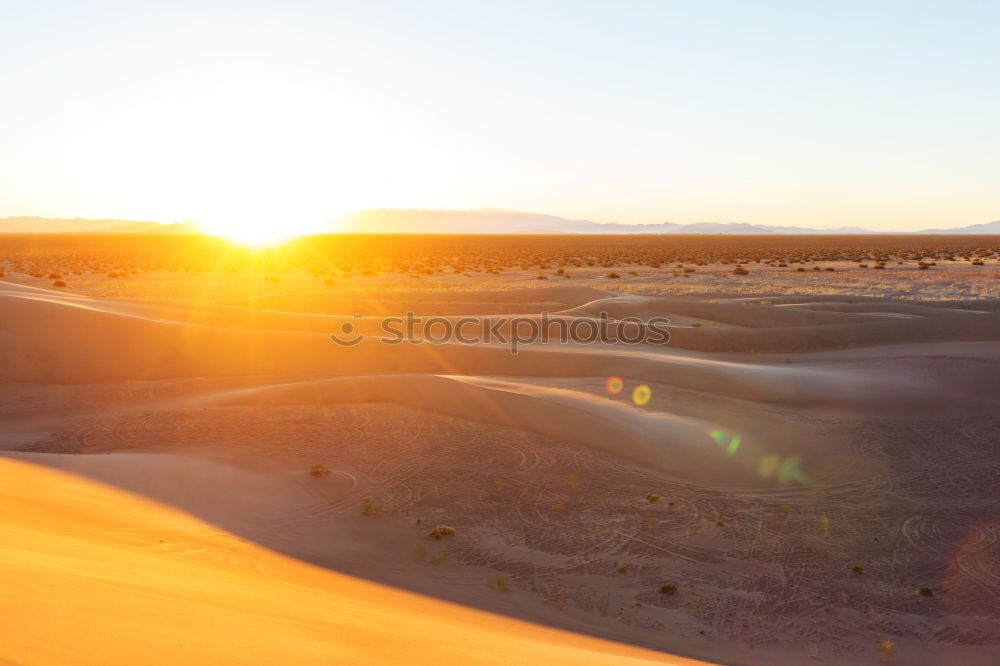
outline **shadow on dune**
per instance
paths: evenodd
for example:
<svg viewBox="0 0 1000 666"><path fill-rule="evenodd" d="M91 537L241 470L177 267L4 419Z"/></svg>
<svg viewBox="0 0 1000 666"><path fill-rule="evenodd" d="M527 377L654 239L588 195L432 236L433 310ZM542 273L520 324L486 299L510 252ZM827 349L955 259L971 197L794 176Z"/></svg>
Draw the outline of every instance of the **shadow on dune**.
<svg viewBox="0 0 1000 666"><path fill-rule="evenodd" d="M961 476L975 481L983 420L1000 405L995 379L1000 363L1000 313L905 303L707 302L692 298L614 297L587 289L534 289L495 295L468 293L439 298L481 314L502 303L535 312L551 301L567 316L688 316L729 324L728 328L676 326L669 346L527 345L516 357L500 345L384 345L372 337L353 347L338 347L327 337L345 316L305 315L221 306L86 298L3 284L0 290L0 379L7 383L59 388L71 396L108 385L176 380L179 393L123 404L100 415L112 425L90 434L87 409L52 418L51 435L8 455L58 467L170 503L268 548L338 570L508 615L645 646L730 660L700 636L663 636L643 629L643 612L674 618L682 611L657 595L653 574L683 576L706 591L749 577L754 588L737 587L731 598L732 618L786 594L788 581L797 580L796 600L832 584L846 557L870 556L874 536L926 511L925 470L892 469L896 432L920 434L913 421L937 437L967 414L972 431L945 456L924 441L911 446L924 459L962 461ZM366 430L367 422L305 417L290 430L241 430L247 449L219 447L225 418L353 406L410 408L418 427L403 431L411 440L391 451L328 450L331 475L320 483L302 466L241 463L269 447L295 449L286 433L312 433L304 454L318 458L326 445L322 428ZM471 573L448 569L428 574L426 557L400 557L432 525L459 509L472 516L455 542ZM398 531L381 530L357 511L362 495L391 497L403 510ZM422 474L440 484L476 479L464 496L417 505L415 479ZM485 594L484 580L502 569L526 583L509 595ZM181 442L171 451L169 423L190 418L201 448ZM880 554L901 582L931 560L909 563L895 551ZM513 499L488 471L514 452ZM577 502L572 520L562 496L582 474L593 486ZM557 575L577 576L579 606L567 611ZM832 517L843 522L840 550L820 543ZM805 613L805 602L772 601L775 618ZM637 571L633 578L615 578L611 563L625 554ZM602 390L605 379L619 376L629 389L615 398ZM802 551L814 558L814 582L794 567ZM645 494L651 487L669 489L676 511ZM96 454L86 443L112 433L118 443ZM455 420L479 423L467 446ZM758 564L763 542L785 559ZM159 423L158 448L148 448L148 420ZM654 394L649 402L628 399L639 384ZM707 592L693 602L702 614L715 603ZM420 469L406 470L405 457L420 449ZM745 627L745 638L766 645L769 636ZM778 527L796 520L802 543ZM341 451L368 464L336 465ZM196 382L213 377L224 385L200 388ZM953 419L944 426L929 420L937 414Z"/></svg>

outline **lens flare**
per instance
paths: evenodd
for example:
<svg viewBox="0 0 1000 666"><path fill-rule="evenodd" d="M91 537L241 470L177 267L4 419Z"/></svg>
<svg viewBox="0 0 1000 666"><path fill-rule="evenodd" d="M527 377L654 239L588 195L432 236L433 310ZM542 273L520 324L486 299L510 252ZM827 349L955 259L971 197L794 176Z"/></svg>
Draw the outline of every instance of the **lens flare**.
<svg viewBox="0 0 1000 666"><path fill-rule="evenodd" d="M780 465L780 458L776 455L768 455L761 459L758 468L758 472L761 477L768 478L773 475Z"/></svg>
<svg viewBox="0 0 1000 666"><path fill-rule="evenodd" d="M778 471L779 481L783 486L794 480L803 480L804 478L799 468L800 461L800 457L793 457L788 459L783 463Z"/></svg>
<svg viewBox="0 0 1000 666"><path fill-rule="evenodd" d="M737 434L731 435L723 431L715 429L709 432L711 438L720 445L725 447L727 455L734 455L737 451L741 443L741 436Z"/></svg>
<svg viewBox="0 0 1000 666"><path fill-rule="evenodd" d="M635 388L632 394L632 399L635 404L639 406L642 406L648 403L651 398L652 393L649 386L642 384Z"/></svg>
<svg viewBox="0 0 1000 666"><path fill-rule="evenodd" d="M623 380L617 376L612 376L607 379L605 384L607 392L611 394L619 394L623 390L624 384Z"/></svg>

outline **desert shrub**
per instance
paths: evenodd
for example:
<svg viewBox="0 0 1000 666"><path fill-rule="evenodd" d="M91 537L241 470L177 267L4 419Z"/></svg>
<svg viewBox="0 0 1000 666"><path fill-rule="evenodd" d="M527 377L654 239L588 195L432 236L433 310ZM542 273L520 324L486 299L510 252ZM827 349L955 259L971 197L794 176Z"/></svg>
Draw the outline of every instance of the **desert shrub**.
<svg viewBox="0 0 1000 666"><path fill-rule="evenodd" d="M455 535L456 531L454 528L446 525L439 525L429 532L428 536L436 540L440 540L447 536Z"/></svg>
<svg viewBox="0 0 1000 666"><path fill-rule="evenodd" d="M326 476L330 474L330 470L322 464L312 464L309 471L312 476L319 478Z"/></svg>
<svg viewBox="0 0 1000 666"><path fill-rule="evenodd" d="M536 280L547 280L547 277L544 275L537 275L536 278Z"/></svg>
<svg viewBox="0 0 1000 666"><path fill-rule="evenodd" d="M493 577L490 582L491 586L498 590L505 591L509 590L509 580L506 576L498 575Z"/></svg>
<svg viewBox="0 0 1000 666"><path fill-rule="evenodd" d="M621 564L617 566L616 565L615 571L620 574L624 574L628 572L628 568L627 565Z"/></svg>
<svg viewBox="0 0 1000 666"><path fill-rule="evenodd" d="M737 266L732 272L737 275L745 275L750 274L748 270L741 266Z"/></svg>
<svg viewBox="0 0 1000 666"><path fill-rule="evenodd" d="M716 521L716 525L721 527L724 526L724 521L720 519Z"/></svg>
<svg viewBox="0 0 1000 666"><path fill-rule="evenodd" d="M378 515L382 513L382 507L374 502L370 497L364 497L361 503L362 514L366 516L374 515Z"/></svg>
<svg viewBox="0 0 1000 666"><path fill-rule="evenodd" d="M879 643L877 647L882 656L880 660L884 663L888 662L895 652L895 646L892 640L886 639Z"/></svg>
<svg viewBox="0 0 1000 666"><path fill-rule="evenodd" d="M852 572L856 575L861 575L863 572L863 568L860 566L856 565L851 568Z"/></svg>
<svg viewBox="0 0 1000 666"><path fill-rule="evenodd" d="M805 272L805 268L801 266L800 266L796 268L796 272Z"/></svg>
<svg viewBox="0 0 1000 666"><path fill-rule="evenodd" d="M62 280L56 280L51 284L55 287L59 287L61 288L67 286L66 282Z"/></svg>
<svg viewBox="0 0 1000 666"><path fill-rule="evenodd" d="M703 325L699 322L693 322L692 325L692 327L700 327Z"/></svg>
<svg viewBox="0 0 1000 666"><path fill-rule="evenodd" d="M622 276L616 272L610 272L605 275L606 278L614 279L618 279Z"/></svg>
<svg viewBox="0 0 1000 666"><path fill-rule="evenodd" d="M651 492L646 495L646 501L650 503L654 503L660 501L660 496L656 493Z"/></svg>
<svg viewBox="0 0 1000 666"><path fill-rule="evenodd" d="M933 596L934 592L931 588L927 586L922 586L924 587L919 588L918 593L920 596L927 597Z"/></svg>
<svg viewBox="0 0 1000 666"><path fill-rule="evenodd" d="M659 589L660 593L668 596L672 596L677 594L678 588L676 584L670 583L664 583Z"/></svg>
<svg viewBox="0 0 1000 666"><path fill-rule="evenodd" d="M59 272L51 272L47 275L49 279L59 279L63 277Z"/></svg>

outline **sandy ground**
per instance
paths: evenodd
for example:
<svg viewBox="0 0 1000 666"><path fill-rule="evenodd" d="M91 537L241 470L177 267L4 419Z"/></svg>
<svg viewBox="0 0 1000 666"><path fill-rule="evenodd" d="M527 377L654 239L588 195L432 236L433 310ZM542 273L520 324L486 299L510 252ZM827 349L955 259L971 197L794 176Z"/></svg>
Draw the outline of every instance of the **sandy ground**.
<svg viewBox="0 0 1000 666"><path fill-rule="evenodd" d="M507 275L445 276L423 280L381 274L326 288L310 276L144 275L119 279L81 278L59 291L42 279L9 274L0 285L0 440L5 476L0 570L19 587L0 607L20 638L0 654L15 663L60 663L76 641L89 661L134 662L134 646L114 638L138 630L128 618L176 616L176 629L144 635L155 645L170 645L181 662L221 663L221 642L264 656L289 651L288 664L333 658L408 661L429 648L416 636L437 630L433 660L559 663L656 658L637 648L728 664L866 663L995 664L1000 660L1000 301L991 298L996 265L922 271L845 269L824 277L761 269L752 289L726 287L727 275L664 276L639 267L630 278L531 281ZM384 318L408 311L448 318L550 313L566 318L669 317L670 344L585 344L577 338L524 345L516 356L500 344L383 344L378 338ZM330 341L347 321L366 338L349 348ZM427 535L438 524L456 530L438 541ZM70 471L73 481L36 466ZM622 379L619 393L607 389L611 377ZM251 604L259 617L233 614ZM74 603L90 621L74 622Z"/></svg>
<svg viewBox="0 0 1000 666"><path fill-rule="evenodd" d="M256 547L186 515L132 495L32 465L0 460L0 576L5 584L2 610L4 663L113 664L162 663L259 664L400 663L524 663L583 664L696 663L477 612L311 567Z"/></svg>

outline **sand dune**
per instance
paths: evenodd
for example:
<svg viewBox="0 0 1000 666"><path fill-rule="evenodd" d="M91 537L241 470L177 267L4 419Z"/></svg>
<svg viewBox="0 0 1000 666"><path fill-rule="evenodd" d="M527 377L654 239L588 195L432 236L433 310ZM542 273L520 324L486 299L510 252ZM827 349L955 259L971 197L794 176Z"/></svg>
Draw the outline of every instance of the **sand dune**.
<svg viewBox="0 0 1000 666"><path fill-rule="evenodd" d="M997 428L1000 315L990 301L919 303L885 298L689 296L671 297L606 292L588 287L353 293L331 300L323 312L296 312L301 295L268 294L228 299L98 298L0 282L0 447L5 455L113 485L187 511L205 524L148 501L21 463L2 462L0 566L17 602L2 606L18 640L0 658L58 664L78 649L95 663L141 662L144 640L170 661L225 663L307 663L395 661L582 663L659 659L682 664L671 652L727 663L795 664L812 655L831 663L870 663L890 637L902 664L992 664L1000 639L1000 622L991 603L999 593L995 436ZM503 343L383 344L383 319L408 311L454 320L508 314L588 319L600 316L671 319L669 344L585 344L579 339L523 343L515 356ZM74 640L44 643L35 627L44 613ZM348 321L365 340L340 347L329 338ZM558 632L542 624L660 651L655 653ZM455 526L458 534L439 543L426 535L437 523ZM456 602L460 607L402 592L398 587ZM659 592L665 581L679 585L676 597ZM924 584L936 589L931 600L915 595ZM318 478L308 473L319 462L329 474ZM622 389L610 393L605 383L616 376ZM124 631L143 641L114 641Z"/></svg>
<svg viewBox="0 0 1000 666"><path fill-rule="evenodd" d="M452 663L508 664L512 661L561 664L654 663L691 664L696 662L543 628L461 608L304 565L262 549L166 507L74 477L15 461L0 460L0 580L4 581L2 658L12 664L203 663L207 664Z"/></svg>

